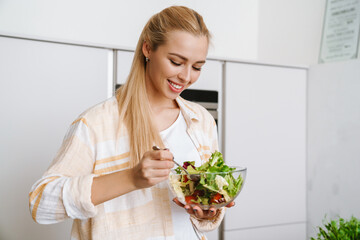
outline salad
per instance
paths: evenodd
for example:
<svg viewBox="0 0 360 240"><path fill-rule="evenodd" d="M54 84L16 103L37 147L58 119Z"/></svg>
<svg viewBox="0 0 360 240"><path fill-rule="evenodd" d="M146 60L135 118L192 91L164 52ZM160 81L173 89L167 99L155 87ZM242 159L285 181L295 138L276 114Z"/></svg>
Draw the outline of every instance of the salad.
<svg viewBox="0 0 360 240"><path fill-rule="evenodd" d="M191 204L214 205L229 202L237 195L244 181L241 174L235 179L232 172L237 168L231 168L225 164L221 152L215 151L209 159L209 161L198 167L194 166L195 162L188 161L184 162L183 167L191 174L196 174L201 177L195 181L191 180L189 176L179 167L175 169L176 174L170 174L169 180L176 195L180 202Z"/></svg>

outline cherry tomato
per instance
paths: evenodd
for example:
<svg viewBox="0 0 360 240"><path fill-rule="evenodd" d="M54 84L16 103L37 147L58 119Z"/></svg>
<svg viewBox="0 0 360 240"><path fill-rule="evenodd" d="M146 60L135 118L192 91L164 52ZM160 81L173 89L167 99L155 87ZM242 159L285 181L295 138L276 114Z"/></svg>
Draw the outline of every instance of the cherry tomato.
<svg viewBox="0 0 360 240"><path fill-rule="evenodd" d="M223 197L221 194L217 193L211 198L210 203L220 203L217 201Z"/></svg>
<svg viewBox="0 0 360 240"><path fill-rule="evenodd" d="M194 202L190 200L195 200L196 202L197 198L198 197L192 196L185 196L185 202L188 204L193 204Z"/></svg>

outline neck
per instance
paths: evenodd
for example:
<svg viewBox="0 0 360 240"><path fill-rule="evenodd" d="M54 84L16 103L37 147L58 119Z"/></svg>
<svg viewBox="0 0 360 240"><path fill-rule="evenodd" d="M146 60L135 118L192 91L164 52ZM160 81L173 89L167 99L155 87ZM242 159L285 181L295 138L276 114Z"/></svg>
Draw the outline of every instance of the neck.
<svg viewBox="0 0 360 240"><path fill-rule="evenodd" d="M152 96L148 96L149 101L151 109L156 112L159 111L167 109L175 109L179 108L178 104L177 104L176 100L166 99L162 99Z"/></svg>
<svg viewBox="0 0 360 240"><path fill-rule="evenodd" d="M150 91L148 91L149 88L147 87L147 95L150 106L152 110L161 110L170 109L179 108L179 107L175 99L169 99L164 97L160 94L157 94Z"/></svg>

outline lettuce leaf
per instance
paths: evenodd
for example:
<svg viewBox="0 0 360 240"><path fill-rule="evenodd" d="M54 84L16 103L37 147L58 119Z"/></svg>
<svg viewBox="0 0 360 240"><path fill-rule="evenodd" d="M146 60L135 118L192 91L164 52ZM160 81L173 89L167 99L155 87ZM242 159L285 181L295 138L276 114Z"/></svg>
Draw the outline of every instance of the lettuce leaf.
<svg viewBox="0 0 360 240"><path fill-rule="evenodd" d="M184 167L185 165L189 174L199 174L201 179L197 182L193 182L190 180L184 184L184 182L181 186L186 197L194 193L194 190L201 190L204 194L201 196L197 196L197 200L191 200L195 203L200 203L205 205L209 204L210 200L216 193L220 193L224 197L227 202L238 193L243 183L241 175L236 179L232 175L231 171L235 170L235 168L231 168L225 164L222 154L218 151L215 151L211 156L207 162L198 167L194 166L195 162L184 162ZM195 185L189 186L190 181ZM219 173L217 174L211 174L213 173Z"/></svg>
<svg viewBox="0 0 360 240"><path fill-rule="evenodd" d="M225 177L225 179L228 183L229 184L228 186L224 186L224 190L227 191L227 192L230 197L234 197L240 189L242 185L243 181L243 179L240 174L239 176L236 180L232 175L233 174L227 174Z"/></svg>

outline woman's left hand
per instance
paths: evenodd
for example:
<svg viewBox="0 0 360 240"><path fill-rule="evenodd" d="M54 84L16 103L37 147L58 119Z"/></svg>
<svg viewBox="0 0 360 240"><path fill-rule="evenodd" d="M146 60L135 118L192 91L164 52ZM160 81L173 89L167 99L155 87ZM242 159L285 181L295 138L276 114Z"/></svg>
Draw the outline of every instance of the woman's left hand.
<svg viewBox="0 0 360 240"><path fill-rule="evenodd" d="M192 206L185 204L187 205L182 204L177 198L174 198L173 201L179 206L184 208L190 215L194 215L197 218L207 220L205 219L210 219L214 217L217 213L218 210L216 208L212 207L208 210L203 210L197 205ZM227 205L225 206L228 208L233 207L235 204L235 202L231 202Z"/></svg>

